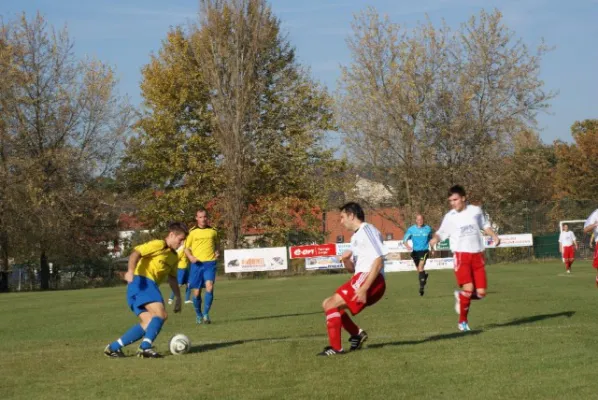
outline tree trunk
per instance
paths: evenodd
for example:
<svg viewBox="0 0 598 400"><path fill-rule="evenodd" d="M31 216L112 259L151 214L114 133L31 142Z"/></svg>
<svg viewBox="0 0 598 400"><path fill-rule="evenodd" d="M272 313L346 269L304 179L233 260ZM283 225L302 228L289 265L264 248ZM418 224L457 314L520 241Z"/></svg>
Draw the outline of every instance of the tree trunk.
<svg viewBox="0 0 598 400"><path fill-rule="evenodd" d="M8 285L8 281L9 273L8 275L9 266L8 243L8 235L3 231L0 235L0 282L0 292L6 292L9 290Z"/></svg>
<svg viewBox="0 0 598 400"><path fill-rule="evenodd" d="M48 290L49 288L50 272L48 260L45 251L42 250L40 258L40 267L41 289L44 290Z"/></svg>

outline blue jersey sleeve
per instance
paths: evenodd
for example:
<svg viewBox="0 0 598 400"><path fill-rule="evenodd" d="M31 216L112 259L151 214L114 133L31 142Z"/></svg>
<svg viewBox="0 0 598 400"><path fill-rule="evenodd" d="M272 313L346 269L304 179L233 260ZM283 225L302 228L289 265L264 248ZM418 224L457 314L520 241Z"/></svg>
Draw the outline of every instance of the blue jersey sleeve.
<svg viewBox="0 0 598 400"><path fill-rule="evenodd" d="M409 227L405 233L403 239L403 243L405 243L409 240L412 235L412 227Z"/></svg>

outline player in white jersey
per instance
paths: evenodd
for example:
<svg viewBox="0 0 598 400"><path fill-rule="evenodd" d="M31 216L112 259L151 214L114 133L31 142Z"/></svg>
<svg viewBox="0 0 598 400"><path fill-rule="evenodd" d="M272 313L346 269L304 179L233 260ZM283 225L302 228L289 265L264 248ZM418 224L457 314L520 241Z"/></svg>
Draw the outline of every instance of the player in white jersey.
<svg viewBox="0 0 598 400"><path fill-rule="evenodd" d="M463 331L469 331L468 316L471 300L480 300L485 297L487 286L484 255L484 239L482 235L482 231L491 236L493 242L497 247L500 243L500 239L492 229L486 217L480 207L467 204L465 191L463 187L456 185L449 189L449 195L448 199L452 210L445 215L440 227L430 242L432 247L442 240L450 239L450 248L454 256L454 268L457 284L461 287L461 291L455 291L455 310L459 315L458 330Z"/></svg>
<svg viewBox="0 0 598 400"><path fill-rule="evenodd" d="M584 233L592 232L592 235L598 244L598 209L597 209L591 213L591 214L586 220L584 224ZM598 287L598 245L595 245L594 256L592 267L596 269L596 287Z"/></svg>
<svg viewBox="0 0 598 400"><path fill-rule="evenodd" d="M578 247L574 233L570 231L568 225L564 224L562 228L562 231L559 237L559 252L561 253L563 261L565 264L567 273L571 273L571 266L575 259L575 251Z"/></svg>
<svg viewBox="0 0 598 400"><path fill-rule="evenodd" d="M364 212L359 204L351 202L346 204L340 208L340 221L343 226L354 233L352 237L350 250L343 253L342 260L344 267L350 272L354 272L353 277L337 289L334 295L325 299L322 305L326 315L326 322L330 346L325 347L318 355L331 356L345 353L341 343L341 327L346 329L350 335L350 351L359 350L368 337L366 332L361 329L354 323L346 312L348 309L354 316L362 311L365 307L373 305L381 299L385 292L384 267L383 261L387 251L382 242L382 235L374 226L365 222Z"/></svg>

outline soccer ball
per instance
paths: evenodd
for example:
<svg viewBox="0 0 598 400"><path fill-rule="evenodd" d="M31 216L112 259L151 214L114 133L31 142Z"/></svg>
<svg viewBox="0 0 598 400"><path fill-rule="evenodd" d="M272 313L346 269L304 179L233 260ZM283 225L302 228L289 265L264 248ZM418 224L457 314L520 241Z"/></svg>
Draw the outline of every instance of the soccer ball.
<svg viewBox="0 0 598 400"><path fill-rule="evenodd" d="M174 355L181 355L190 351L191 345L190 339L186 335L182 334L176 334L171 338L169 342L169 346L170 352Z"/></svg>

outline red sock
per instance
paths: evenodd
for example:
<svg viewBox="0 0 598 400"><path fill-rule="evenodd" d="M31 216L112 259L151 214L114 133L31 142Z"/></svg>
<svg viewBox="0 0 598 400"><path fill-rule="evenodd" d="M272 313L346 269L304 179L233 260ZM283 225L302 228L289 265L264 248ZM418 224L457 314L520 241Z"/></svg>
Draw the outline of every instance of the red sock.
<svg viewBox="0 0 598 400"><path fill-rule="evenodd" d="M566 269L567 271L570 270L571 265L570 262L567 261L565 264L566 265Z"/></svg>
<svg viewBox="0 0 598 400"><path fill-rule="evenodd" d="M326 312L326 320L327 328L329 339L330 346L335 350L339 351L342 349L341 340L341 325L342 327L341 319L341 315L336 307L327 311Z"/></svg>
<svg viewBox="0 0 598 400"><path fill-rule="evenodd" d="M467 318L470 304L471 300L472 292L463 290L459 293L460 305L460 310L459 323L463 322L467 322Z"/></svg>
<svg viewBox="0 0 598 400"><path fill-rule="evenodd" d="M352 320L345 310L340 310L342 326L350 335L354 336L359 334L359 328Z"/></svg>

